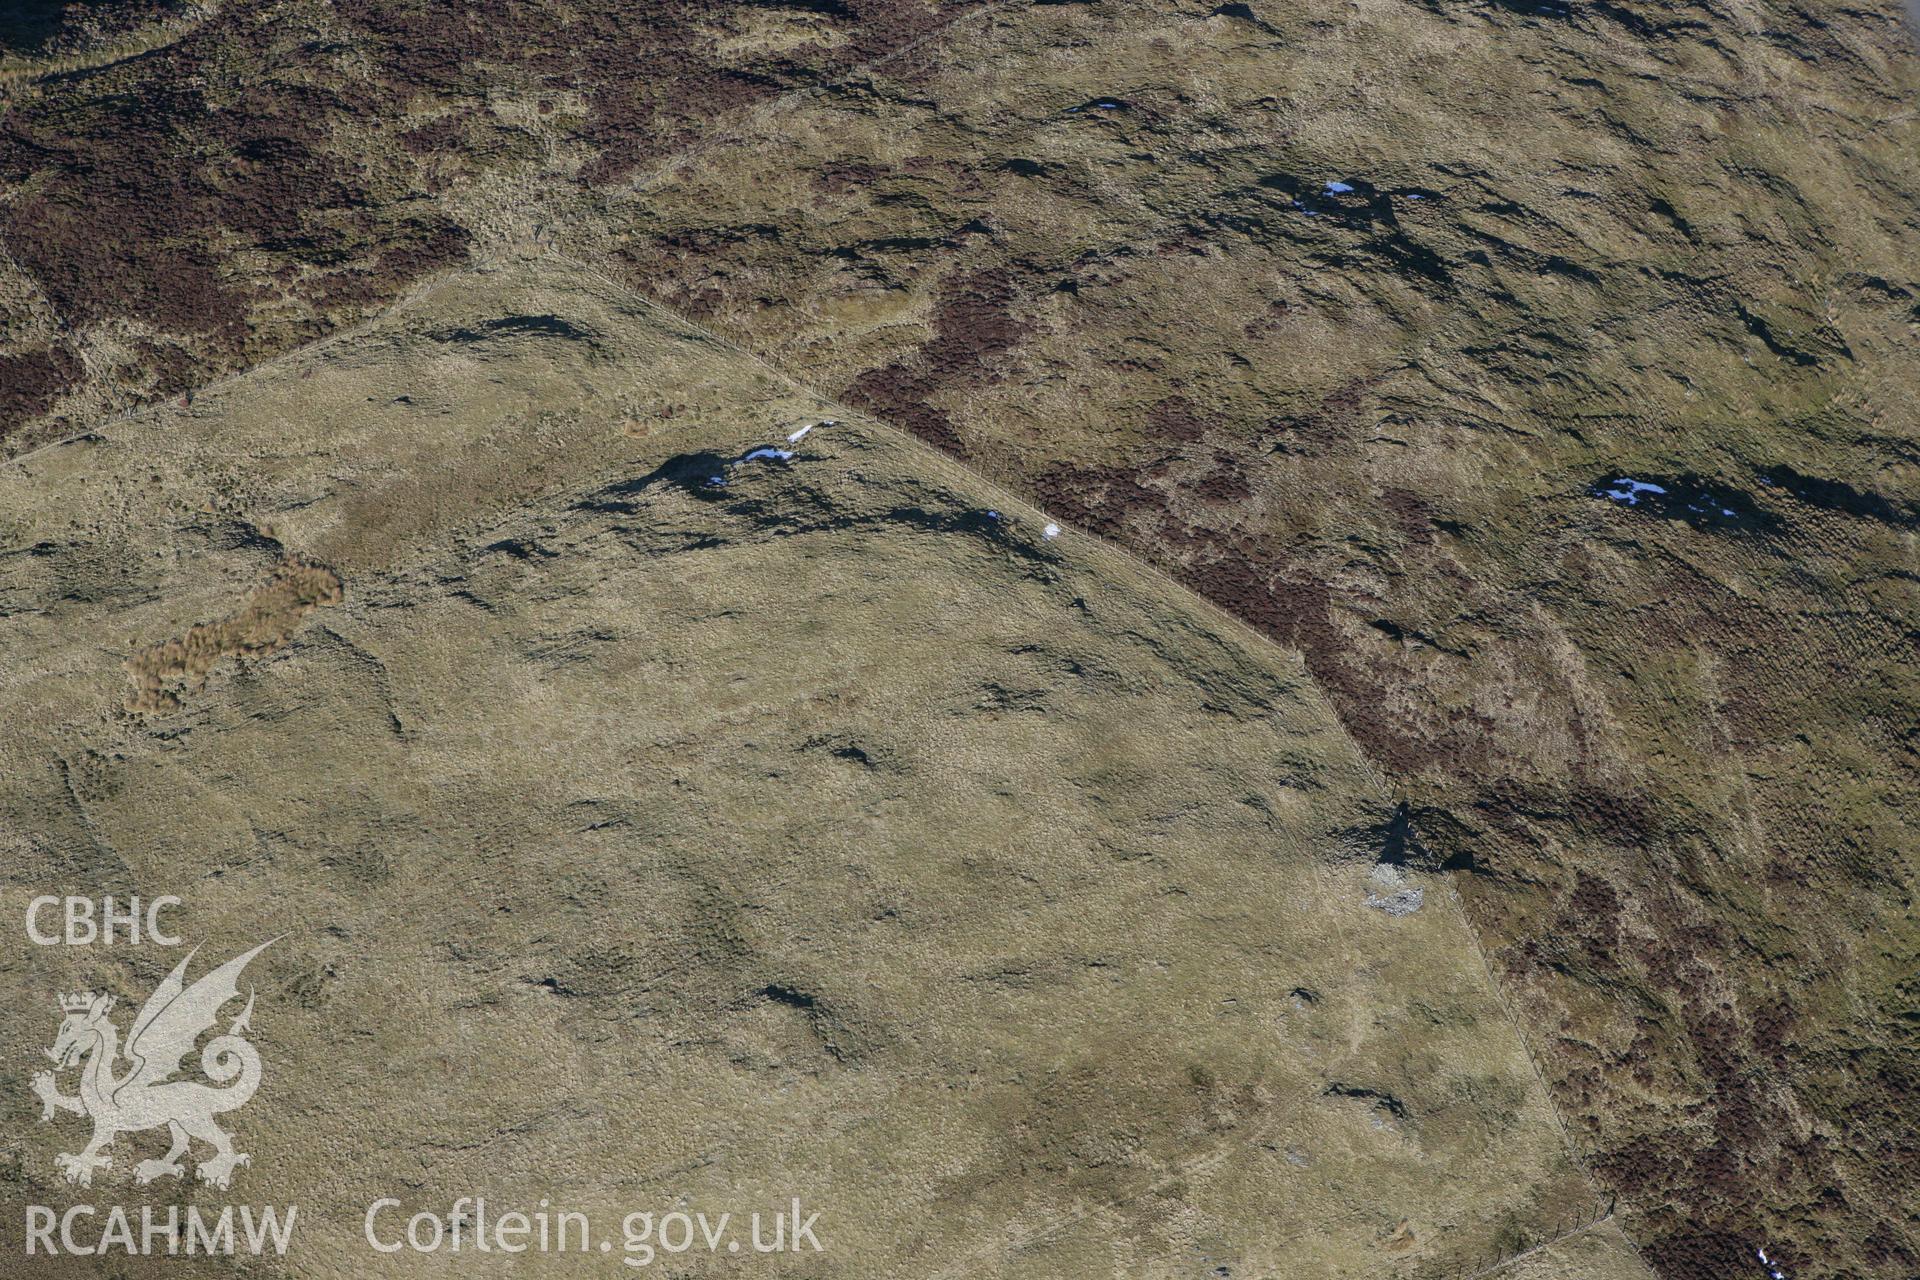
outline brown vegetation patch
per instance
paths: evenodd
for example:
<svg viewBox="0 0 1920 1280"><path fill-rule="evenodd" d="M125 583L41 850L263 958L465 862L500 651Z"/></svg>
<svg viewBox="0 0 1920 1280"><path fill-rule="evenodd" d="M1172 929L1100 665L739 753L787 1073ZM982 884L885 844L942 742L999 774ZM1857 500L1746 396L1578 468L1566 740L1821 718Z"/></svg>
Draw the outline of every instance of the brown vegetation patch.
<svg viewBox="0 0 1920 1280"><path fill-rule="evenodd" d="M59 345L19 354L0 356L0 441L5 438L11 427L45 410L59 394L77 381L82 371L81 363L70 347Z"/></svg>
<svg viewBox="0 0 1920 1280"><path fill-rule="evenodd" d="M462 258L467 237L441 214L400 212L420 192L416 166L401 148L343 151L336 143L339 123L399 105L329 74L309 50L276 47L290 33L224 10L158 54L88 75L43 82L39 95L19 102L0 128L0 179L18 192L0 217L0 235L64 321L77 329L129 321L165 336L140 347L147 368L129 373L130 391L162 394L325 331L343 307L353 314L388 301L420 275ZM37 400L9 395L0 405L0 424L16 424L45 407ZM237 275L235 254L265 255L266 269ZM222 98L235 58L251 67Z"/></svg>
<svg viewBox="0 0 1920 1280"><path fill-rule="evenodd" d="M131 36L147 26L180 17L189 9L188 0L90 0L86 3L59 3L55 0L42 0L38 3L10 3L0 7L0 57L13 56L41 59L56 59L91 54L115 40Z"/></svg>
<svg viewBox="0 0 1920 1280"><path fill-rule="evenodd" d="M1141 484L1134 471L1125 466L1086 466L1059 464L1045 469L1030 482L1037 501L1047 510L1086 530L1117 541L1128 542L1129 516L1150 516L1167 510L1167 495Z"/></svg>
<svg viewBox="0 0 1920 1280"><path fill-rule="evenodd" d="M1148 410L1147 421L1154 432L1180 442L1194 442L1200 440L1209 429L1220 425L1219 416L1201 408L1183 396L1176 395L1161 399Z"/></svg>
<svg viewBox="0 0 1920 1280"><path fill-rule="evenodd" d="M590 182L616 181L678 150L710 127L715 118L812 84L909 44L974 5L965 2L940 5L914 0L852 0L844 4L791 6L787 15L809 25L813 38L758 44L747 36L782 7L762 4L713 4L682 0L639 6L604 0L567 4L494 0L452 7L425 0L342 0L339 10L372 35L385 88L480 100L493 69L505 65L582 94L590 111L581 134L596 150L583 175Z"/></svg>
<svg viewBox="0 0 1920 1280"><path fill-rule="evenodd" d="M125 663L135 690L126 703L131 711L153 713L179 707L181 692L201 688L214 665L222 658L256 656L273 653L286 643L305 616L319 606L337 604L343 599L343 583L330 569L291 558L233 614L217 622L193 626L184 637L144 649Z"/></svg>
<svg viewBox="0 0 1920 1280"><path fill-rule="evenodd" d="M990 362L1014 348L1026 328L1011 312L1016 295L1010 271L991 268L944 282L935 309L932 338L908 358L868 372L855 379L845 394L853 403L902 425L927 442L966 458L968 452L947 414L928 401L943 389L963 384L977 386L997 381Z"/></svg>
<svg viewBox="0 0 1920 1280"><path fill-rule="evenodd" d="M150 366L126 371L126 392L161 395L273 354L388 304L423 276L464 258L469 233L422 202L444 184L443 163L468 171L489 159L473 138L493 117L490 94L517 75L579 95L589 108L573 140L591 148L585 179L616 180L685 146L724 114L830 78L911 42L973 6L899 0L796 7L781 17L764 4L487 2L454 6L408 0L340 0L323 19L298 7L265 22L256 4L225 4L161 51L86 75L42 80L0 123L0 182L17 193L0 213L0 236L69 326L131 321L165 335ZM51 392L75 380L42 363L0 378L0 434L46 411ZM149 20L179 6L128 1L88 18L90 31L107 14ZM790 21L812 37L758 43L749 37L762 23ZM964 301L953 308L955 333L992 316L969 316ZM53 20L19 38L44 43L64 30ZM951 444L932 411L920 412L929 437ZM348 47L365 67L334 65ZM371 133L347 147L339 139L358 130Z"/></svg>
<svg viewBox="0 0 1920 1280"><path fill-rule="evenodd" d="M1204 501L1223 504L1243 502L1253 497L1253 490L1238 462L1232 455L1222 451L1215 451L1213 468L1203 476L1195 488L1196 495Z"/></svg>

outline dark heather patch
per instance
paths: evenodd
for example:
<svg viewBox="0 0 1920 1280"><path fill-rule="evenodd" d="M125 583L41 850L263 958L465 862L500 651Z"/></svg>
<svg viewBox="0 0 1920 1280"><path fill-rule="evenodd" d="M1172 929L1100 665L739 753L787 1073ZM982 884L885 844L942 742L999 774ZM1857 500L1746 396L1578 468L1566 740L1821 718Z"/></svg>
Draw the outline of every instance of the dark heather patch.
<svg viewBox="0 0 1920 1280"><path fill-rule="evenodd" d="M1086 530L1114 540L1126 540L1129 517L1136 515L1152 516L1167 510L1167 496L1140 483L1133 471L1123 466L1085 467L1059 463L1038 474L1031 482L1036 498L1044 510Z"/></svg>
<svg viewBox="0 0 1920 1280"><path fill-rule="evenodd" d="M1229 504L1244 502L1253 496L1253 489L1233 456L1221 451L1215 453L1213 466L1201 479L1193 491L1202 500L1210 503Z"/></svg>
<svg viewBox="0 0 1920 1280"><path fill-rule="evenodd" d="M1010 314L1015 295L1010 272L999 267L962 276L944 283L935 315L934 338L925 354L928 363L944 381L954 382L984 372L989 360L1010 350L1024 333L1024 327Z"/></svg>
<svg viewBox="0 0 1920 1280"><path fill-rule="evenodd" d="M965 459L968 452L951 420L944 411L927 403L925 399L938 389L938 381L897 364L864 373L850 385L846 393L847 400L903 427L922 440Z"/></svg>
<svg viewBox="0 0 1920 1280"><path fill-rule="evenodd" d="M797 6L820 16L828 33L822 40L784 52L762 53L742 62L738 53L723 53L707 31L738 16L777 6L672 0L638 7L610 0L578 5L553 40L563 53L554 69L587 86L593 119L587 136L600 151L584 175L591 182L616 181L659 161L708 130L715 117L742 110L789 90L824 83L860 64L905 47L977 5L971 0L937 6L907 0L853 0ZM648 69L644 77L633 76L635 66Z"/></svg>
<svg viewBox="0 0 1920 1280"><path fill-rule="evenodd" d="M1396 712L1380 695L1380 689L1401 687L1418 678L1409 647L1397 646L1360 651L1333 622L1333 594L1311 567L1297 563L1283 548L1249 545L1209 534L1202 549L1174 573L1178 579L1224 609L1303 653L1310 673L1326 691L1359 746L1385 768L1412 776L1437 763L1460 769L1493 768L1494 726L1484 713L1455 706L1423 717L1416 712Z"/></svg>
<svg viewBox="0 0 1920 1280"><path fill-rule="evenodd" d="M1753 1274L1756 1263L1747 1241L1752 1237L1740 1237L1724 1231L1691 1230L1664 1236L1645 1248L1650 1260L1661 1275L1669 1280L1722 1280L1727 1276ZM1718 1171L1712 1167L1699 1172L1711 1180Z"/></svg>
<svg viewBox="0 0 1920 1280"><path fill-rule="evenodd" d="M1278 416L1268 419L1261 431L1261 437L1270 453L1316 457L1331 451L1345 439L1345 433L1338 422L1324 414L1310 414L1301 416Z"/></svg>
<svg viewBox="0 0 1920 1280"><path fill-rule="evenodd" d="M820 168L811 175L815 184L827 190L844 193L858 190L872 184L885 175L887 170L876 164L861 162L834 162Z"/></svg>
<svg viewBox="0 0 1920 1280"><path fill-rule="evenodd" d="M83 370L82 364L70 347L63 344L21 354L0 355L0 440L4 440L12 428L46 410L57 396L77 382Z"/></svg>
<svg viewBox="0 0 1920 1280"><path fill-rule="evenodd" d="M466 114L455 112L436 118L399 135L400 144L413 155L422 157L459 150L466 145L469 135L470 120Z"/></svg>
<svg viewBox="0 0 1920 1280"><path fill-rule="evenodd" d="M1381 503L1402 534L1418 546L1432 543L1435 523L1429 504L1419 495L1405 488L1390 487L1382 490Z"/></svg>
<svg viewBox="0 0 1920 1280"><path fill-rule="evenodd" d="M1186 442L1199 441L1210 429L1221 425L1219 415L1202 408L1184 396L1174 395L1158 400L1147 412L1147 421L1153 431L1175 441Z"/></svg>
<svg viewBox="0 0 1920 1280"><path fill-rule="evenodd" d="M135 348L152 357L145 390L165 393L326 331L336 319L385 303L420 275L464 257L466 235L437 213L395 217L396 208L419 193L405 155L369 162L378 149L336 154L334 136L339 123L398 116L401 103L375 85L332 86L295 29L254 21L253 5L227 4L169 47L96 72L46 80L0 122L0 178L21 193L0 215L0 235L67 324L79 327L125 319L151 326L165 336ZM233 269L233 251L265 256L268 268L243 280ZM254 320L264 312L275 316L274 328L262 333ZM206 87L232 82L216 107ZM3 407L12 423L20 419L18 404ZM138 369L129 384L143 389Z"/></svg>
<svg viewBox="0 0 1920 1280"><path fill-rule="evenodd" d="M333 41L294 20L269 20L265 0L231 0L168 47L100 71L49 80L0 120L0 181L21 193L0 212L0 236L66 322L77 327L128 318L188 344L195 378L242 366L389 303L424 275L464 259L468 235L438 214L413 213L437 182L428 174L440 157L473 164L471 123L488 121L487 97L504 73L578 94L590 107L579 136L593 148L588 180L617 180L687 144L730 110L826 80L914 41L976 6L975 1L854 0L804 6L826 28L820 41L749 58L721 52L712 31L754 20L767 6L672 0L637 7L620 0L482 0L453 6L433 0L338 0L330 9L345 33ZM0 397L0 431L32 415L45 397L21 391ZM270 266L244 281L234 273L234 251L266 256ZM328 74L346 46L367 63L366 75ZM375 132L370 145L339 146L342 125ZM160 8L131 4L92 7L96 13ZM180 385L180 363L157 381Z"/></svg>
<svg viewBox="0 0 1920 1280"><path fill-rule="evenodd" d="M958 276L943 282L935 308L932 337L918 351L901 361L865 373L852 382L845 393L850 401L902 426L920 438L964 458L969 454L949 416L929 401L947 387L995 382L991 361L1010 350L1024 333L1024 326L1010 313L1015 295L1010 272L997 268Z"/></svg>
<svg viewBox="0 0 1920 1280"><path fill-rule="evenodd" d="M0 7L0 55L48 59L84 55L159 22L182 15L188 7L188 0L89 0L86 4L69 0L12 0Z"/></svg>

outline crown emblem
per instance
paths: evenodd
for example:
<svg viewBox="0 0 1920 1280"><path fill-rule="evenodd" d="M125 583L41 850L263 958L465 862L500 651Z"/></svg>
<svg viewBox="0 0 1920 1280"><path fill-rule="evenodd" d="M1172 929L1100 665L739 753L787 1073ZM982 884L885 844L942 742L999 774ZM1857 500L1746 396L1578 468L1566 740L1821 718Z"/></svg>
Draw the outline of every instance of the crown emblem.
<svg viewBox="0 0 1920 1280"><path fill-rule="evenodd" d="M94 993L88 992L74 992L60 995L60 1005L63 1012L83 1012L89 1009L96 997Z"/></svg>

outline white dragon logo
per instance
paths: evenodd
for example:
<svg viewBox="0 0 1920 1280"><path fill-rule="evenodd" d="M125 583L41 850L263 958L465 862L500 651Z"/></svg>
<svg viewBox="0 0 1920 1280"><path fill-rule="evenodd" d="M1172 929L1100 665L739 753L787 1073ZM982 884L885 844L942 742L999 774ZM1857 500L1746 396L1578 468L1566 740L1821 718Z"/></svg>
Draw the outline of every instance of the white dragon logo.
<svg viewBox="0 0 1920 1280"><path fill-rule="evenodd" d="M115 1004L114 996L89 992L62 995L60 1005L64 1018L52 1047L44 1052L62 1072L84 1061L77 1096L60 1094L52 1071L37 1072L30 1084L43 1105L42 1123L52 1120L56 1110L87 1116L95 1123L92 1139L79 1154L58 1154L55 1161L71 1183L89 1187L94 1172L112 1164L105 1150L119 1134L166 1126L173 1142L164 1159L140 1161L134 1168L135 1181L144 1185L164 1175L181 1178L192 1138L214 1146L216 1154L197 1163L198 1177L218 1188L229 1188L235 1168L250 1162L212 1118L246 1104L260 1085L262 1071L260 1055L241 1034L249 1029L254 996L224 1034L211 1038L199 1055L203 1072L221 1088L189 1080L170 1080L202 1034L214 1026L221 1007L238 996L238 979L246 964L272 943L268 941L227 962L187 987L183 977L193 952L180 962L143 1005L129 1031L124 1055L119 1049L119 1031L107 1016ZM131 1065L116 1077L114 1063L122 1056Z"/></svg>

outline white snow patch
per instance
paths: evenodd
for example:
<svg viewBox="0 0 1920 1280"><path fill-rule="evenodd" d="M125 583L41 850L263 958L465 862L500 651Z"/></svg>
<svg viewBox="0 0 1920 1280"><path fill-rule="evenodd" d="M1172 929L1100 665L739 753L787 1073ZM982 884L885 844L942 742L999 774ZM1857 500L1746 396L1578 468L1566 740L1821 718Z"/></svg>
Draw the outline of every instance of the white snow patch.
<svg viewBox="0 0 1920 1280"><path fill-rule="evenodd" d="M758 459L769 459L783 461L789 461L794 455L793 451L768 446L754 449L742 456L735 465L741 464Z"/></svg>
<svg viewBox="0 0 1920 1280"><path fill-rule="evenodd" d="M803 440L814 428L814 424L808 424L789 434L786 438L789 444L796 444Z"/></svg>
<svg viewBox="0 0 1920 1280"><path fill-rule="evenodd" d="M1050 522L1043 528L1042 533L1043 537L1050 540L1058 537L1061 531L1060 526L1055 523Z"/></svg>
<svg viewBox="0 0 1920 1280"><path fill-rule="evenodd" d="M1325 189L1328 194L1342 194L1354 192L1355 188L1350 184L1340 181L1328 181L1325 185Z"/></svg>
<svg viewBox="0 0 1920 1280"><path fill-rule="evenodd" d="M1598 495L1626 505L1637 505L1641 495L1647 493L1663 495L1668 492L1666 488L1656 483L1621 477L1598 489Z"/></svg>

